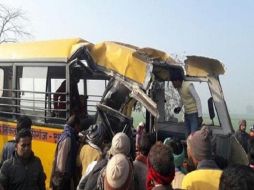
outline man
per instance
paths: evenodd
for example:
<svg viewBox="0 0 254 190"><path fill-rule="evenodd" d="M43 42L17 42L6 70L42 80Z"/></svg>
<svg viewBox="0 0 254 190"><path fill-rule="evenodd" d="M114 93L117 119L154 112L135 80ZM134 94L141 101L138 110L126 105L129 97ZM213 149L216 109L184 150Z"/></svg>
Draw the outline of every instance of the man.
<svg viewBox="0 0 254 190"><path fill-rule="evenodd" d="M118 153L111 158L107 164L105 171L105 175L103 183L103 188L101 189L108 190L117 190L115 189L124 190L133 190L135 189L133 181L133 168L131 163L129 159L126 155L119 153Z"/></svg>
<svg viewBox="0 0 254 190"><path fill-rule="evenodd" d="M14 139L9 141L5 144L3 148L2 155L1 166L3 162L8 159L11 158L15 150L16 143L15 138ZM30 118L26 116L24 116L20 117L17 121L16 132L17 133L22 129L26 129L31 130L31 128L32 122Z"/></svg>
<svg viewBox="0 0 254 190"><path fill-rule="evenodd" d="M148 134L144 134L141 138L140 140L139 153L136 157L134 163L133 161L134 170L134 174L135 184L136 190L142 190L146 188L146 176L148 168L147 165L147 157L149 152L152 145L152 143L149 135Z"/></svg>
<svg viewBox="0 0 254 190"><path fill-rule="evenodd" d="M234 165L230 166L224 170L220 179L220 181L219 190L252 190L254 186L254 170L244 165Z"/></svg>
<svg viewBox="0 0 254 190"><path fill-rule="evenodd" d="M247 123L246 120L240 120L239 123L239 129L236 131L235 136L236 138L242 146L246 152L247 154L248 152L248 145L249 135L246 131L246 127Z"/></svg>
<svg viewBox="0 0 254 190"><path fill-rule="evenodd" d="M201 130L197 131L192 135L189 136L187 140L187 150L188 156L193 162L197 169L187 174L183 179L182 184L182 188L180 189L197 190L205 190L203 189L212 190L217 190L219 186L220 177L222 172L218 167L215 162L214 160L211 160L212 154L211 150L212 150L210 138L211 138L211 132L208 128L207 126L202 126Z"/></svg>
<svg viewBox="0 0 254 190"><path fill-rule="evenodd" d="M124 133L123 132L119 132L113 137L111 146L109 150L107 145L103 145L105 146L102 154L101 157L93 168L91 172L86 175L83 175L78 186L77 190L88 190L99 189L103 189L104 183L105 172L103 172L108 161L111 157L117 154L122 154L126 156L127 158L130 154L130 140L128 136ZM90 146L95 146L90 143L92 142L89 142ZM105 151L108 150L107 154Z"/></svg>
<svg viewBox="0 0 254 190"><path fill-rule="evenodd" d="M200 128L203 121L202 116L202 111L201 102L199 97L195 89L193 84L183 80L183 77L181 73L173 73L171 77L172 82L173 86L177 89L181 98L181 105L173 110L177 115L181 110L182 105L184 106L185 112L184 119L185 117L185 124L187 131L187 136L191 133L193 133L199 129Z"/></svg>
<svg viewBox="0 0 254 190"><path fill-rule="evenodd" d="M74 178L76 170L76 159L78 148L78 137L77 135L79 131L79 127L80 121L78 116L72 115L68 120L64 127L64 131L63 132L60 136L58 141L56 150L55 155L55 159L53 165L51 180L51 185L53 190L71 190L75 187L73 185L75 180Z"/></svg>
<svg viewBox="0 0 254 190"><path fill-rule="evenodd" d="M174 162L173 153L170 147L161 143L162 142L158 142L154 145L153 145L148 155L147 164L148 164L148 168L146 184L146 189L149 190L172 190L172 188L171 184L175 176L175 169Z"/></svg>
<svg viewBox="0 0 254 190"><path fill-rule="evenodd" d="M0 171L0 182L2 186L3 186L5 190L45 190L45 179L46 179L40 159L33 154L31 146L32 146L32 137L31 130L23 129L17 133L16 138L16 150L14 153L13 157L5 161Z"/></svg>
<svg viewBox="0 0 254 190"><path fill-rule="evenodd" d="M173 181L172 180L172 185L173 189L180 189L182 184L182 181L184 177L186 172L184 168L183 167L182 168L185 157L185 153L184 148L180 140L176 139L168 138L166 138L163 143L171 147L173 151L174 162L175 166L175 177Z"/></svg>
<svg viewBox="0 0 254 190"><path fill-rule="evenodd" d="M88 166L91 162L96 161L100 158L101 152L101 150L96 147L94 147L89 144L84 144L86 145L83 145L80 151L80 153L77 159L77 166L82 166L82 174L83 176L86 172Z"/></svg>

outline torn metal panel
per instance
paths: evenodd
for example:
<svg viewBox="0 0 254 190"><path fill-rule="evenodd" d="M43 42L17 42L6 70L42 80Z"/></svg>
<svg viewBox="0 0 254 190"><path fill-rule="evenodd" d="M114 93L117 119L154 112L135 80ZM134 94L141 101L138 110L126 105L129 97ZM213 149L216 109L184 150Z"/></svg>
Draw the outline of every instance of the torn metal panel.
<svg viewBox="0 0 254 190"><path fill-rule="evenodd" d="M170 64L175 63L174 59L173 59L165 53L161 51L150 48L142 48L140 49L136 47L131 45L114 42L102 42L104 43L97 44L90 49L90 53L94 60L97 65L105 72L112 75L117 74L122 77L126 80L130 80L136 83L144 89L147 89L151 80L153 73L153 65L158 62L161 62L165 64ZM165 70L164 73L168 71Z"/></svg>
<svg viewBox="0 0 254 190"><path fill-rule="evenodd" d="M218 60L204 57L196 56L187 56L187 59L183 62L185 62L185 66L186 74L187 76L200 77L205 77L211 75L217 76L225 73L224 65L219 61Z"/></svg>
<svg viewBox="0 0 254 190"><path fill-rule="evenodd" d="M145 47L147 48L141 48L137 50L137 51L133 53L133 56L135 56L145 61L146 62L157 61L161 61L171 63L175 63L176 61L167 54L165 52L151 48Z"/></svg>
<svg viewBox="0 0 254 190"><path fill-rule="evenodd" d="M151 75L151 69L152 65L148 64L144 61L132 55L136 50L137 49L132 46L128 46L124 44L121 44L113 42L105 42L100 44L96 44L93 48L91 48L90 52L96 64L98 64L102 69L107 70L110 72L117 73L122 76L132 80L145 88L146 88L146 81L150 81Z"/></svg>
<svg viewBox="0 0 254 190"><path fill-rule="evenodd" d="M171 79L172 74L177 73L182 74L184 77L184 70L182 64L178 63L174 63L162 62L154 62L153 64L154 70L153 68L153 73L155 77L155 80L160 81L170 81Z"/></svg>
<svg viewBox="0 0 254 190"><path fill-rule="evenodd" d="M137 102L138 101L133 98L129 98L128 102L123 106L122 113L128 117L131 117L132 111L135 106Z"/></svg>
<svg viewBox="0 0 254 190"><path fill-rule="evenodd" d="M159 113L157 108L157 104L141 89L137 86L129 83L116 76L115 79L119 81L131 91L130 96L141 103L155 118L157 118L159 117Z"/></svg>
<svg viewBox="0 0 254 190"><path fill-rule="evenodd" d="M143 106L156 118L160 117L159 116L159 113L157 108L157 104L148 96L140 89L138 88L133 88L131 94L132 97L141 103L142 103Z"/></svg>
<svg viewBox="0 0 254 190"><path fill-rule="evenodd" d="M130 90L119 81L115 80L112 78L109 82L109 83L104 93L101 103L114 109L118 111L122 110L122 108L126 103L128 100L130 92Z"/></svg>

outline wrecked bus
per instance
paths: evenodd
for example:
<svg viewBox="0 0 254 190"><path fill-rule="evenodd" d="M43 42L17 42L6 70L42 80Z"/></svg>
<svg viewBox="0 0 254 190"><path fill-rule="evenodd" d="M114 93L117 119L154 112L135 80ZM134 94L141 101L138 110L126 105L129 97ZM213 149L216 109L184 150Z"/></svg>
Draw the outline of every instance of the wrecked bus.
<svg viewBox="0 0 254 190"><path fill-rule="evenodd" d="M23 43L5 44L0 45L0 150L8 140L14 139L17 118L23 115L29 116L33 122L32 130L33 136L33 144L32 148L35 154L40 157L47 176L47 188L49 188L49 182L57 139L62 131L64 123L71 113L71 91L70 84L73 79L73 73L77 71L81 73L78 89L83 107L82 117L92 118L92 124L87 135L88 139L100 147L102 142L110 142L116 132L123 131L132 137L133 120L131 113L138 101L146 111L145 118L148 129L153 132L175 136L184 137L185 130L182 123L177 120L166 119L165 105L165 83L170 81L172 72L180 72L185 76L185 80L207 84L212 98L209 98L209 111L212 120L215 114L218 116L218 124L208 124L213 132L213 140L216 153L234 162L246 163L246 157L238 142L232 137L233 129L218 76L224 73L224 69L221 63L216 60L202 57L192 56L187 57L184 65L175 60L164 52L150 48L140 48L131 45L115 42L106 42L94 44L82 39L70 39ZM65 80L65 92L56 91ZM63 99L55 99L56 95L64 95ZM55 106L56 102L65 105L60 108Z"/></svg>

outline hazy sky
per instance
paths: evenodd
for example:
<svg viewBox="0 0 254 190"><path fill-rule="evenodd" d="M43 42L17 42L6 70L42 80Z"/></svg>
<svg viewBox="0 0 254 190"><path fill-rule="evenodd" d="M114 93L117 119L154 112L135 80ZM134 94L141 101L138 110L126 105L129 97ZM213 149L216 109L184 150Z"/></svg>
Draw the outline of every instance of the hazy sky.
<svg viewBox="0 0 254 190"><path fill-rule="evenodd" d="M165 51L171 54L182 56L185 55L197 55L215 58L223 62L226 68L226 75L220 78L230 113L246 113L246 108L248 105L252 106L254 111L254 64L252 60L254 52L254 0L158 0L60 0L1 0L1 3L14 7L23 9L29 19L27 28L33 35L33 40L39 40L60 38L79 37L83 38L94 43L108 40L126 42L141 47L151 47Z"/></svg>

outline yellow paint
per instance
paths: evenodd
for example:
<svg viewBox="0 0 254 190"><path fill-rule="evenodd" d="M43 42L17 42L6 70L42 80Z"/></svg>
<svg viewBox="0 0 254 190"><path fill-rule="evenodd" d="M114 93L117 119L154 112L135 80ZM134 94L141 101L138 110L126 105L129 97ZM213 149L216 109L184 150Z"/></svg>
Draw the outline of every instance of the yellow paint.
<svg viewBox="0 0 254 190"><path fill-rule="evenodd" d="M54 155L56 147L56 145L55 143L39 141L35 140L33 140L32 144L32 148L34 152L35 155L41 159L43 167L47 177L46 181L46 185L47 189L49 188L50 176L51 176L52 164L54 159Z"/></svg>
<svg viewBox="0 0 254 190"><path fill-rule="evenodd" d="M112 42L106 42L104 43L98 44L94 46L91 50L91 54L98 65L118 73L140 84L143 84L145 80L146 74L146 69L147 65L144 61L133 56L131 55L136 51L133 47L125 46L124 45Z"/></svg>
<svg viewBox="0 0 254 190"><path fill-rule="evenodd" d="M136 82L139 84L144 85L147 80L150 80L152 70L148 69L152 67L151 62L152 60L165 61L169 63L176 62L172 58L165 53L161 51L150 48L143 48L139 49L139 48L131 45L114 42L104 42L99 44L94 45L90 50L92 56L97 64L111 71L115 72Z"/></svg>
<svg viewBox="0 0 254 190"><path fill-rule="evenodd" d="M55 40L45 41L30 42L20 43L5 43L0 45L0 59L3 60L13 61L18 60L49 60L47 59L54 60L58 60L67 61L73 54L78 49L83 46L88 46L93 45L90 43L80 38L76 38L74 39Z"/></svg>
<svg viewBox="0 0 254 190"><path fill-rule="evenodd" d="M196 56L187 56L187 58L185 61L185 63L186 75L196 77L205 77L209 75L213 75L215 76L220 75L225 73L224 65L219 61L218 60L204 57Z"/></svg>
<svg viewBox="0 0 254 190"><path fill-rule="evenodd" d="M72 57L77 50L83 47L87 47L90 51L90 53L95 61L95 63L102 67L106 70L110 72L115 72L124 77L128 78L142 86L146 86L151 77L152 67L151 61L155 60L164 61L171 63L175 61L164 52L155 49L149 48L140 48L127 44L120 43L116 42L106 42L100 43L95 45L87 41L80 38L74 38L72 39L66 39L56 40L42 41L19 43L6 43L0 44L0 61L5 62L11 62L28 61L35 62L39 61L66 62Z"/></svg>

